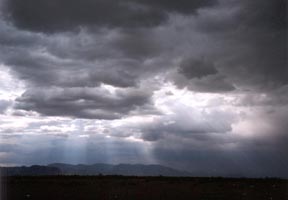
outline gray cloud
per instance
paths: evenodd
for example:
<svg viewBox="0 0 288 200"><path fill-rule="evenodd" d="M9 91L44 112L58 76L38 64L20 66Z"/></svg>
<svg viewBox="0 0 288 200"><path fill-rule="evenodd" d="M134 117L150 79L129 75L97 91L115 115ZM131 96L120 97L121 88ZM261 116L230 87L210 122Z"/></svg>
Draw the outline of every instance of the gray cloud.
<svg viewBox="0 0 288 200"><path fill-rule="evenodd" d="M115 48L121 52L122 52L123 56L138 59L144 59L158 56L162 53L163 49L161 46L162 45L158 40L157 36L152 32L148 30L129 30L131 31L127 31L121 32L117 37L116 35L115 39L110 42L111 48Z"/></svg>
<svg viewBox="0 0 288 200"><path fill-rule="evenodd" d="M216 75L210 75L205 77L201 79L196 79L189 82L191 82L188 86L188 88L195 91L210 92L219 92L217 93L226 92L230 92L236 89L227 78L223 75L218 74Z"/></svg>
<svg viewBox="0 0 288 200"><path fill-rule="evenodd" d="M188 59L187 60L183 60L178 70L180 71L178 72L182 74L185 76L189 79L196 78L201 78L209 75L213 75L218 73L218 72L213 63L209 63L203 59L202 60Z"/></svg>
<svg viewBox="0 0 288 200"><path fill-rule="evenodd" d="M8 13L16 25L23 28L39 31L49 32L58 30L67 30L89 25L112 26L149 26L157 25L167 18L164 13L159 13L152 9L143 9L135 7L129 4L129 1L124 2L116 1L108 1L100 0L94 1L88 0L80 1L76 0L70 1L65 0L57 1L52 1L54 2L44 0L40 1L33 1L26 2L15 0L7 1L7 7Z"/></svg>
<svg viewBox="0 0 288 200"><path fill-rule="evenodd" d="M35 89L26 91L17 101L16 109L37 111L38 113L50 116L66 116L83 118L106 119L113 119L120 118L124 115L137 108L149 103L150 95L149 93L134 89L122 90L116 90L115 94L112 93L104 89L96 88L43 88Z"/></svg>
<svg viewBox="0 0 288 200"><path fill-rule="evenodd" d="M251 93L251 91L238 100L238 105L251 106L286 106L288 103L288 85L284 85L284 86L269 92L270 93Z"/></svg>
<svg viewBox="0 0 288 200"><path fill-rule="evenodd" d="M19 30L3 22L4 25L0 31L7 34L2 35L1 61L12 69L11 73L24 80L28 87L26 92L22 97L17 99L18 103L15 108L26 110L33 110L45 115L54 115L88 118L98 118L111 119L120 118L134 109L134 112L140 112L142 106L146 107L150 101L151 91L155 87L139 87L141 81L141 77L151 73L142 68L143 62L133 58L133 55L127 58L129 53L134 47L138 48L136 38L134 44L126 37L134 37L134 34L115 32L112 31L112 40L105 36L107 32L100 32L99 37L104 39L103 44L97 45L98 41L92 33L85 32L70 35L62 34L56 35L52 37ZM111 95L108 91L101 90L102 83L119 88L123 88L123 94L117 93L115 97L110 96L106 99L100 96ZM96 93L100 91L98 98L93 100L87 98L82 91L92 90ZM55 97L47 100L38 98L40 96L44 97L43 91L47 92L48 96L55 92L55 87L62 91L57 93ZM149 54L149 49L143 51L141 50L134 56ZM73 94L65 91L74 91L80 95ZM122 45L125 50L123 56L121 52ZM85 47L90 42L96 45ZM70 99L63 99L66 94ZM84 100L80 103L77 101L82 98ZM144 41L149 39L143 35ZM140 91L134 94L130 91ZM114 55L114 59L107 58ZM79 45L84 47L79 49ZM106 49L101 48L106 45ZM4 42L12 40L12 42ZM13 40L16 38L20 40Z"/></svg>
<svg viewBox="0 0 288 200"><path fill-rule="evenodd" d="M173 27L162 24L163 30L167 29L166 33L160 29L150 28L128 31L108 30L96 33L84 32L77 34L58 34L47 37L36 35L31 36L30 32L22 32L12 38L13 44L6 43L11 40L11 34L7 34L2 40L8 47L2 49L3 53L2 58L7 65L13 66L18 76L37 85L41 84L60 86L58 85L75 87L80 86L96 87L103 83L121 87L136 86L144 76L149 76L168 71L176 67L174 59L181 57L179 72L184 76L173 75L172 80L182 88L186 86L192 90L210 92L230 92L237 88L252 89L272 89L283 85L287 79L287 58L286 31L285 27L286 19L285 1L257 1L253 3L233 1L221 4L211 9L201 10L196 17L191 17L192 23L191 28L183 27L183 33L178 31L180 35L185 38L178 48L172 39L176 39L172 34ZM139 4L150 4L172 12L172 7L180 13L186 13L171 2L165 3L161 1L144 3L140 1ZM198 37L199 32L207 37L208 43L195 43L196 46L183 44L185 39L190 39L193 45L193 36ZM182 10L195 8L203 3L196 1L192 3L183 1ZM187 60L185 55L180 55L185 51L196 59ZM193 32L191 37L186 38L185 31ZM223 8L233 10L223 15ZM34 50L27 48L32 42ZM266 20L262 20L262 16L268 16ZM208 31L208 27L217 27ZM34 43L31 38L37 36ZM201 60L201 56L205 56L205 61ZM21 44L23 48L14 47ZM70 77L63 80L63 76ZM147 65L148 58L151 64ZM191 80L187 81L185 77ZM259 9L255 9L258 5Z"/></svg>
<svg viewBox="0 0 288 200"><path fill-rule="evenodd" d="M217 93L230 92L235 90L236 88L235 87L229 79L222 74L217 73L215 74L203 76L202 78L196 78L188 79L186 74L185 77L182 71L180 75L180 73L174 73L172 72L169 77L170 78L171 78L176 85L180 88L184 88L185 87L192 91L205 92L213 93Z"/></svg>
<svg viewBox="0 0 288 200"><path fill-rule="evenodd" d="M157 1L149 0L138 0L139 3L142 3L150 6L157 7L163 10L166 10L172 12L177 12L186 14L190 14L194 12L195 12L195 10L200 8L202 7L213 6L217 4L218 2L219 1L211 0L196 0L192 1L186 0L181 0L177 2L170 0L169 1L163 0L155 0Z"/></svg>
<svg viewBox="0 0 288 200"><path fill-rule="evenodd" d="M143 140L152 141L165 140L170 138L174 135L178 136L183 139L188 139L188 140L192 138L198 140L211 140L208 134L224 134L231 131L231 125L233 120L228 118L228 113L227 116L220 116L220 113L215 113L211 114L212 116L205 114L199 116L199 114L189 115L186 113L179 116L175 117L175 119L171 118L164 118L154 122L154 124L147 124L147 127L142 127L142 134L141 136ZM216 121L213 115L217 115L218 119ZM211 121L211 118L213 118L214 122ZM203 119L195 119L198 117Z"/></svg>
<svg viewBox="0 0 288 200"><path fill-rule="evenodd" d="M143 0L134 1L128 0L124 1L102 0L92 1L94 0L68 0L51 1L41 0L29 0L27 3L19 0L8 0L6 3L7 14L12 21L19 27L32 30L48 32L60 30L67 30L83 26L89 26L94 25L112 27L146 27L158 25L166 21L167 17L167 12L175 12L188 14L196 12L199 8L213 5L217 2L214 0L208 0L202 1L198 0L190 2L186 0L176 3L172 1L163 1L159 0L155 1L141 1Z"/></svg>
<svg viewBox="0 0 288 200"><path fill-rule="evenodd" d="M1 134L10 140L13 136L23 145L13 150L14 154L7 157L7 162L30 163L37 162L42 163L63 160L70 162L108 162L112 154L115 160L138 161L146 156L138 148L148 149L152 160L207 175L276 176L287 176L287 127L288 84L287 63L287 0L235 0L231 1L219 0L219 5L214 1L187 1L141 0L133 1L51 0L31 0L27 1L7 0L6 14L11 15L0 20L0 60L12 75L24 81L26 91L16 99L14 115L20 123L20 127L11 128L9 123L2 126ZM41 122L33 127L22 128L21 119L26 117L45 118L45 116L64 116L74 124L82 124L74 118L84 118L85 123L75 132L63 133L40 125L61 127L61 124L48 124ZM188 89L194 94L208 95L198 100L196 96L191 96L191 102L185 98L186 109L178 105L183 103L177 93L172 103L165 106L173 113L157 111L166 96L157 96L158 88L164 88L167 95L173 99L173 88L168 93L170 85L175 84L178 89ZM85 142L82 147L72 147L83 139L68 140L78 134L86 134L94 139L96 143ZM227 101L217 100L206 104L206 99L219 94ZM0 102L0 117L5 118L3 111L7 108L7 102ZM26 134L39 134L30 141L28 136L24 139L20 136ZM7 145L1 150L7 152L15 147ZM44 147L34 147L38 140ZM128 144L129 139L142 142ZM107 142L106 134L114 142ZM196 99L200 104L193 108ZM25 149L25 155L21 153L20 149ZM52 142L45 147L46 141ZM35 156L40 152L42 156Z"/></svg>
<svg viewBox="0 0 288 200"><path fill-rule="evenodd" d="M112 125L106 124L107 135L115 137L130 137L141 138L142 140L156 143L160 141L165 141L172 137L180 138L184 140L197 140L210 142L213 137L218 135L224 138L228 133L232 131L232 124L236 123L240 118L230 110L223 111L221 106L217 103L214 105L211 101L211 105L206 107L206 109L202 109L196 106L194 108L183 105L173 105L172 99L171 101L170 110L171 114L163 115L164 114L153 115L153 118L149 118L149 115L142 119L136 121L127 119L120 123L115 130ZM219 99L215 99L212 101L222 101ZM118 124L117 120L115 123Z"/></svg>
<svg viewBox="0 0 288 200"><path fill-rule="evenodd" d="M226 9L230 8L232 11L219 19L216 14L205 16L198 21L198 26L202 31L211 36L216 40L220 41L220 43L216 43L218 50L214 52L213 60L221 67L221 71L233 79L233 82L240 86L249 87L255 89L265 90L281 86L287 84L287 21L287 1L283 0L270 1L267 0L263 1L236 1L226 4ZM217 27L216 29L210 28L208 27Z"/></svg>
<svg viewBox="0 0 288 200"><path fill-rule="evenodd" d="M196 60L201 60L203 56L206 61L206 65L199 63L195 66L199 67L195 69L188 64L190 59L182 61L178 71L187 78L192 80L188 81L177 74L171 75L170 78L181 88L186 86L192 90L214 92L229 92L238 89L242 89L254 91L265 91L269 93L274 90L286 85L288 80L287 61L287 2L283 0L271 1L235 1L223 2L217 7L201 11L195 21L187 24L197 31L196 36L198 31L204 35L198 39L202 41L202 44L194 43L192 36L190 39L192 44L184 53L191 51L194 61L196 54ZM199 70L202 70L202 75L199 74ZM204 77L207 72L209 76ZM198 80L195 79L197 74Z"/></svg>

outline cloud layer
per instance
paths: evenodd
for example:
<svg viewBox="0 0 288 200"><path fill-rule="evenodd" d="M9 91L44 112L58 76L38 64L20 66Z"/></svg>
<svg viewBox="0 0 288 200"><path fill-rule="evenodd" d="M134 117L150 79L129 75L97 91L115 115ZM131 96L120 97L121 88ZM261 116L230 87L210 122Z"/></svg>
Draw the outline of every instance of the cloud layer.
<svg viewBox="0 0 288 200"><path fill-rule="evenodd" d="M33 30L48 32L67 30L79 27L88 26L126 27L145 27L156 26L166 21L169 13L172 12L188 14L195 14L198 8L214 5L217 2L214 0L197 0L191 1L183 0L177 3L173 1L161 1L163 0L149 1L138 0L136 1L126 0L122 1L104 0L99 0L95 1L91 0L61 0L57 1L35 0L30 0L26 2L19 0L9 0L6 4L7 14L13 21L17 25L22 28Z"/></svg>
<svg viewBox="0 0 288 200"><path fill-rule="evenodd" d="M56 162L132 162L165 164L191 171L199 175L284 176L288 177L287 172L283 170L288 164L286 156L288 99L287 36L287 0L281 0L217 0L185 0L177 1L147 0L125 1L105 0L6 0L1 3L0 35L0 164L28 164ZM40 152L42 156L35 156Z"/></svg>

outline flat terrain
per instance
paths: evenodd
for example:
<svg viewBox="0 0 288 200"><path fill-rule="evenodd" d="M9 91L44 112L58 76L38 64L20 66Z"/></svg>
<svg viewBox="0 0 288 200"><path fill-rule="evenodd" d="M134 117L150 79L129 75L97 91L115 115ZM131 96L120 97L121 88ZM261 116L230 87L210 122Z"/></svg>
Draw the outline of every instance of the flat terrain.
<svg viewBox="0 0 288 200"><path fill-rule="evenodd" d="M288 200L288 181L279 179L247 179L213 178L185 178L151 177L134 177L112 176L36 176L34 177L16 177L2 178L2 196L1 200L22 200L24 199L37 200L110 200L114 199L121 200L182 200L180 199L197 200Z"/></svg>

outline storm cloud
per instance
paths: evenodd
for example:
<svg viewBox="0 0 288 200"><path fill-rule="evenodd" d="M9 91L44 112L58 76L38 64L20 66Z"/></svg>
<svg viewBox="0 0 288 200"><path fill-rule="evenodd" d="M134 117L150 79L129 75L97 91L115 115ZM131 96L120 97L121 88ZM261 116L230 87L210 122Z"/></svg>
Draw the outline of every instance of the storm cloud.
<svg viewBox="0 0 288 200"><path fill-rule="evenodd" d="M283 0L278 0L274 1L261 1L245 2L241 4L237 1L233 2L231 6L239 4L238 8L233 13L227 13L231 18L222 21L216 18L208 17L200 21L198 26L205 32L215 36L215 39L221 40L222 47L219 51L220 55L216 60L226 73L233 77L236 83L245 85L258 86L258 89L269 89L272 87L280 87L287 84L287 5L287 1ZM215 27L222 27L220 29L206 31L210 26ZM241 76L241 80L236 80L240 78Z"/></svg>
<svg viewBox="0 0 288 200"><path fill-rule="evenodd" d="M202 7L212 6L217 2L214 0L209 0L199 1L201 0L191 1L183 0L177 3L170 1L164 1L160 0L154 1L145 1L139 0L135 1L127 0L122 1L104 0L63 0L57 1L35 0L31 0L24 2L20 0L7 0L6 5L7 12L8 17L12 19L18 27L32 30L48 32L67 30L83 26L94 26L92 25L111 27L145 27L156 26L166 21L169 12L173 12L189 14L195 14L197 10Z"/></svg>
<svg viewBox="0 0 288 200"><path fill-rule="evenodd" d="M1 3L0 35L0 164L33 164L55 162L108 162L157 163L187 170L199 175L248 176L271 176L288 177L286 170L288 163L285 153L287 149L288 89L287 40L287 0L217 0L182 0L178 1L150 0L49 0L6 0ZM39 151L42 156L35 156Z"/></svg>
<svg viewBox="0 0 288 200"><path fill-rule="evenodd" d="M122 115L127 114L132 110L136 109L138 105L139 107L149 103L150 94L133 89L122 91L123 90L116 91L112 93L104 89L82 88L69 88L65 89L61 88L50 88L46 89L42 88L40 89L35 89L32 91L28 91L19 98L16 107L19 109L36 111L42 114L50 116L68 116L84 118L103 119L113 119L122 117Z"/></svg>

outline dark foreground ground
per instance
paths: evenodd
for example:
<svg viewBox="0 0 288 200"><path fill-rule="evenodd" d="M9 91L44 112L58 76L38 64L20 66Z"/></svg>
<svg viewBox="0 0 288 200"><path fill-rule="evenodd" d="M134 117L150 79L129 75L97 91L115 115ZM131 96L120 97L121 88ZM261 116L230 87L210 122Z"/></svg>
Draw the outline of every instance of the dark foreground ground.
<svg viewBox="0 0 288 200"><path fill-rule="evenodd" d="M41 177L18 177L2 178L2 196L1 200L21 200L25 199L36 200L96 200L108 200L112 199L123 200L179 200L183 199L192 200L288 200L288 181L277 179L238 179L216 178L179 178L157 177L134 177L112 176L46 176Z"/></svg>

